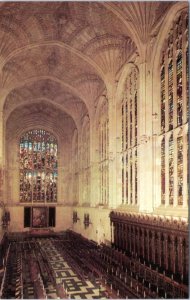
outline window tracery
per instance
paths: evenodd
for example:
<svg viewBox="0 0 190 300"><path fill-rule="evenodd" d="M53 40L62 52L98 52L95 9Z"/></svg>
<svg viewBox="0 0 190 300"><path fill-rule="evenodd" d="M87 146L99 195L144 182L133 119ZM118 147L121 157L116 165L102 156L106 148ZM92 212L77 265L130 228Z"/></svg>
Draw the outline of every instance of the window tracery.
<svg viewBox="0 0 190 300"><path fill-rule="evenodd" d="M89 118L87 121L87 118L84 122L82 131L81 144L81 183L82 200L83 204L85 203L89 203L90 199L90 125Z"/></svg>
<svg viewBox="0 0 190 300"><path fill-rule="evenodd" d="M165 204L165 137L163 137L161 145L161 204Z"/></svg>
<svg viewBox="0 0 190 300"><path fill-rule="evenodd" d="M137 68L133 67L130 72L126 80L125 87L125 91L122 103L122 135L121 133L122 139L122 204L129 204L133 205L138 203L138 187L137 180L138 164L137 155L138 149L137 145L138 135L138 73Z"/></svg>
<svg viewBox="0 0 190 300"><path fill-rule="evenodd" d="M183 137L181 136L177 138L177 169L178 187L178 205L182 205L183 203Z"/></svg>
<svg viewBox="0 0 190 300"><path fill-rule="evenodd" d="M169 140L169 204L172 205L173 205L174 195L174 147L173 134L172 134Z"/></svg>
<svg viewBox="0 0 190 300"><path fill-rule="evenodd" d="M20 202L56 202L57 200L57 158L57 148L58 146L56 138L53 135L46 131L41 129L37 129L35 130L31 130L25 133L20 139Z"/></svg>
<svg viewBox="0 0 190 300"><path fill-rule="evenodd" d="M184 190L183 181L187 175L182 163L185 154L188 149L188 144L184 138L185 132L184 128L188 126L188 112L189 108L188 99L189 70L188 53L188 17L183 10L173 23L163 47L162 52L160 70L160 117L161 149L161 204L166 205L182 205L186 202ZM177 182L177 191L174 191L174 182ZM181 132L181 136L177 136L179 132Z"/></svg>
<svg viewBox="0 0 190 300"><path fill-rule="evenodd" d="M78 134L77 130L75 130L72 143L72 166L73 184L73 201L74 203L78 203L79 196L78 192L79 188L78 182L79 178L78 169Z"/></svg>
<svg viewBox="0 0 190 300"><path fill-rule="evenodd" d="M99 135L99 158L100 178L100 197L99 204L103 205L107 205L109 201L109 130L108 111L108 107L106 102L104 102L101 107L99 122L99 129L98 127ZM124 112L124 106L122 112L123 114ZM121 126L124 126L123 122ZM124 170L121 171L124 172ZM123 174L122 177L123 179Z"/></svg>

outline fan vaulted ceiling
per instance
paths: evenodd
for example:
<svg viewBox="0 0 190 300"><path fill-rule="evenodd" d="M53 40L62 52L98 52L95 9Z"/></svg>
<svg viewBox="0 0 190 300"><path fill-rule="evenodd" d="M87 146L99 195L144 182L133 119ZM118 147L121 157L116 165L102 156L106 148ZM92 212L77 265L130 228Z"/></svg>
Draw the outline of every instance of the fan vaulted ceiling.
<svg viewBox="0 0 190 300"><path fill-rule="evenodd" d="M0 62L1 74L0 78L1 92L1 98L7 120L10 116L17 120L22 119L27 123L29 115L34 114L36 119L44 117L32 107L37 107L38 102L48 107L45 111L45 119L49 116L58 117L57 113L58 109L63 119L68 114L78 127L83 117L93 113L99 96L106 90L106 84L112 80L134 52L140 53L140 48L142 44L147 42L155 34L162 22L164 15L175 2L64 2L1 2L0 7Z"/></svg>

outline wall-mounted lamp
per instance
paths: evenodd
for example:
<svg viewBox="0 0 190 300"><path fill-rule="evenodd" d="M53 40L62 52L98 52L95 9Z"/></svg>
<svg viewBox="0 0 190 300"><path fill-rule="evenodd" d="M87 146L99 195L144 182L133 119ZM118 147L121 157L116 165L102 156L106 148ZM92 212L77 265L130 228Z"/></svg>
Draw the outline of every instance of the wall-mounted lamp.
<svg viewBox="0 0 190 300"><path fill-rule="evenodd" d="M1 218L2 223L1 221L2 228L6 230L8 226L10 223L10 212L8 211L7 210L3 201L0 201L0 206L3 210L2 219Z"/></svg>
<svg viewBox="0 0 190 300"><path fill-rule="evenodd" d="M80 221L80 218L78 216L77 211L73 211L73 225L75 222L76 224L79 219Z"/></svg>
<svg viewBox="0 0 190 300"><path fill-rule="evenodd" d="M88 226L89 227L90 223L91 224L93 223L91 222L89 217L89 213L85 213L84 216L84 226L85 230Z"/></svg>
<svg viewBox="0 0 190 300"><path fill-rule="evenodd" d="M152 113L153 121L157 121L158 119L158 115L155 111L155 113Z"/></svg>
<svg viewBox="0 0 190 300"><path fill-rule="evenodd" d="M141 144L145 144L150 140L150 136L149 136L145 134L140 137L140 142Z"/></svg>

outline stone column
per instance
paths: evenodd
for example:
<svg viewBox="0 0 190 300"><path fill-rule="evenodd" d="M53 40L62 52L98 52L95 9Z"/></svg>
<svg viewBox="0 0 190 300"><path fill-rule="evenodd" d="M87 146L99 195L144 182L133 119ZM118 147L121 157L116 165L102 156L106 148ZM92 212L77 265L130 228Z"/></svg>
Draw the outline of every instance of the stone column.
<svg viewBox="0 0 190 300"><path fill-rule="evenodd" d="M113 80L112 82L108 88L108 95L107 93L109 106L108 108L109 124L109 149L108 153L109 161L109 206L113 208L116 208L118 204L117 201L117 195L116 188L117 176L116 172L117 164L117 155L116 146L117 148L116 141L116 124L117 126L116 117L116 101L114 95L115 97L116 88L116 84Z"/></svg>
<svg viewBox="0 0 190 300"><path fill-rule="evenodd" d="M139 64L139 104L138 111L140 112L138 116L139 145L138 156L138 181L139 191L138 195L139 201L139 207L140 211L152 212L153 208L153 200L152 177L153 163L152 156L153 152L152 129L152 77L148 68L148 64L145 61Z"/></svg>
<svg viewBox="0 0 190 300"><path fill-rule="evenodd" d="M99 153L98 136L97 137L98 132L96 129L96 120L91 120L90 125L90 161L91 179L90 178L91 185L90 192L91 206L95 207L99 202L100 204L100 192L99 171L100 173L98 162L99 157Z"/></svg>

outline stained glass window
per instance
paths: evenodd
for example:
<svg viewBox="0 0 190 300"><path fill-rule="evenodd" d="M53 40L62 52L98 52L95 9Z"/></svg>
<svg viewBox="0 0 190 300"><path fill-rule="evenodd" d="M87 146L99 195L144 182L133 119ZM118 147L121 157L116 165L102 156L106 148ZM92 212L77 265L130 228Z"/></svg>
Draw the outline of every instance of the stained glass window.
<svg viewBox="0 0 190 300"><path fill-rule="evenodd" d="M124 150L124 104L122 104L122 150Z"/></svg>
<svg viewBox="0 0 190 300"><path fill-rule="evenodd" d="M182 93L182 52L180 51L177 58L177 124L180 125L182 124Z"/></svg>
<svg viewBox="0 0 190 300"><path fill-rule="evenodd" d="M173 129L173 61L171 60L169 64L168 71L168 84L169 100L169 130Z"/></svg>
<svg viewBox="0 0 190 300"><path fill-rule="evenodd" d="M136 91L134 99L135 109L135 147L137 144L137 93Z"/></svg>
<svg viewBox="0 0 190 300"><path fill-rule="evenodd" d="M182 205L183 203L183 137L181 136L177 138L177 169L178 187L178 205Z"/></svg>
<svg viewBox="0 0 190 300"><path fill-rule="evenodd" d="M172 134L169 140L169 204L172 205L173 205L174 195L174 147L173 134Z"/></svg>
<svg viewBox="0 0 190 300"><path fill-rule="evenodd" d="M165 68L163 67L161 71L161 128L162 134L165 130Z"/></svg>
<svg viewBox="0 0 190 300"><path fill-rule="evenodd" d="M137 162L138 164L137 155L138 129L138 73L136 68L133 68L129 74L126 80L125 89L125 96L123 100L122 107L122 150L122 154L125 159L123 158L122 164L124 163L124 167L122 166L122 186L124 181L124 186L122 192L122 201L127 204L137 204ZM126 109L123 112L123 107Z"/></svg>
<svg viewBox="0 0 190 300"><path fill-rule="evenodd" d="M126 117L125 128L126 136L126 149L128 149L128 104L127 100L125 105Z"/></svg>
<svg viewBox="0 0 190 300"><path fill-rule="evenodd" d="M137 181L138 183L137 170L137 164L138 160L137 151L137 147L135 150L135 204L137 204L138 198L138 193L137 195L138 189L137 191L138 186Z"/></svg>
<svg viewBox="0 0 190 300"><path fill-rule="evenodd" d="M188 37L188 24L189 18L187 10L184 9L172 24L172 27L167 37L167 42L163 45L160 70L161 93L160 102L161 132L162 135L161 152L161 203L172 205L175 203L182 205L187 202L186 190L183 194L183 190L187 188L183 181L186 176L186 169L183 162L185 153L188 148L188 142L184 137L184 135L188 126L189 102L189 70ZM166 130L170 133L169 148L165 148L167 144L164 135ZM167 120L165 117L166 111L168 117L168 127L166 128L165 120ZM174 177L177 184L176 192L174 194ZM174 138L177 132L180 133L180 137Z"/></svg>
<svg viewBox="0 0 190 300"><path fill-rule="evenodd" d="M124 157L122 157L122 202L124 205Z"/></svg>
<svg viewBox="0 0 190 300"><path fill-rule="evenodd" d="M126 203L128 203L128 153L126 153L126 183L125 181L126 185Z"/></svg>
<svg viewBox="0 0 190 300"><path fill-rule="evenodd" d="M183 166L182 161L184 159L183 154L187 146L182 144L185 140L184 135L186 131L189 111L189 67L188 44L188 22L189 18L186 10L182 10L181 13L172 24L171 29L168 34L166 43L163 45L160 70L160 81L161 87L160 102L161 132L162 136L161 151L161 203L172 205L177 202L179 206L186 202L186 191L183 195L183 190L186 186L183 186L183 181L186 175L186 170ZM166 137L170 135L169 144L169 155L166 155L166 141L164 135L167 131ZM174 180L177 184L177 189L174 194ZM174 138L179 131L182 136ZM168 120L168 125L166 129L166 126L165 120Z"/></svg>
<svg viewBox="0 0 190 300"><path fill-rule="evenodd" d="M73 136L72 147L72 162L73 180L73 203L78 203L79 197L79 180L78 167L78 163L79 159L78 158L78 134L77 129L76 129Z"/></svg>
<svg viewBox="0 0 190 300"><path fill-rule="evenodd" d="M132 205L133 201L133 167L132 154L132 150L130 153L130 202Z"/></svg>
<svg viewBox="0 0 190 300"><path fill-rule="evenodd" d="M39 129L40 130L32 130L27 132L21 137L20 142L20 202L56 202L57 200L57 141L55 137L47 131Z"/></svg>
<svg viewBox="0 0 190 300"><path fill-rule="evenodd" d="M133 109L132 105L133 107L132 102L133 104L132 98L130 98L130 146L132 146L132 134L133 122L132 113L133 115L132 107Z"/></svg>
<svg viewBox="0 0 190 300"><path fill-rule="evenodd" d="M161 145L161 204L165 205L165 137L163 137Z"/></svg>
<svg viewBox="0 0 190 300"><path fill-rule="evenodd" d="M109 200L109 169L108 165L109 151L109 123L107 115L108 111L107 103L105 102L101 107L99 123L99 156L100 168L99 166L100 174L100 178L99 176L100 184L100 197L99 204L105 205L108 204ZM124 146L123 138L124 136L124 124L122 121L122 149ZM122 104L122 116L124 116L124 107Z"/></svg>

